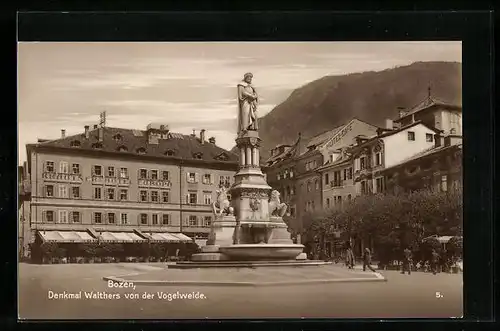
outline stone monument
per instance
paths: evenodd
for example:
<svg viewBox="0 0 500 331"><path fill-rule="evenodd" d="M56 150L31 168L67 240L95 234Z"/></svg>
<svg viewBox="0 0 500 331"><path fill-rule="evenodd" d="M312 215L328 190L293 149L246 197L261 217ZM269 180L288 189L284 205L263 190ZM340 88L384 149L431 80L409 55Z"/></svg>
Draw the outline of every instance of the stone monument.
<svg viewBox="0 0 500 331"><path fill-rule="evenodd" d="M267 260L287 260L304 259L303 245L293 244L287 225L282 219L287 210L287 205L280 202L280 196L278 191L272 189L267 183L260 167L259 149L261 140L258 133L257 109L258 105L258 96L255 89L252 85L253 74L246 73L242 82L237 85L239 110L238 117L238 134L236 140L237 147L239 151L239 171L235 174L234 183L230 188L231 202L227 199L227 192L225 187L219 187L217 199L213 204L214 221L211 226L211 231L206 246L201 248L201 253L192 255L192 261L201 261L228 260L235 261L250 260L254 261Z"/></svg>

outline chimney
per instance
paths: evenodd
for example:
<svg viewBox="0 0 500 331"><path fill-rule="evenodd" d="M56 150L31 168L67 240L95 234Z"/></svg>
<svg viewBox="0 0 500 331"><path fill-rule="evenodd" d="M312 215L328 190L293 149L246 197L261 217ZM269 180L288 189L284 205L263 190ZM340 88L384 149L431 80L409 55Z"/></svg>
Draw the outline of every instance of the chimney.
<svg viewBox="0 0 500 331"><path fill-rule="evenodd" d="M149 144L158 144L159 142L159 138L158 134L157 134L153 132L148 132L148 140Z"/></svg>
<svg viewBox="0 0 500 331"><path fill-rule="evenodd" d="M99 142L103 142L103 134L104 128L100 127L99 129L98 127L98 138Z"/></svg>
<svg viewBox="0 0 500 331"><path fill-rule="evenodd" d="M61 138L65 138L66 129L65 131L65 129L61 129Z"/></svg>
<svg viewBox="0 0 500 331"><path fill-rule="evenodd" d="M210 137L208 141L210 141L208 142L215 145L216 142L215 137Z"/></svg>
<svg viewBox="0 0 500 331"><path fill-rule="evenodd" d="M395 129L394 128L393 120L389 119L386 119L385 122L385 128L391 130Z"/></svg>
<svg viewBox="0 0 500 331"><path fill-rule="evenodd" d="M205 142L205 129L202 129L200 132L200 140L201 144L204 144Z"/></svg>
<svg viewBox="0 0 500 331"><path fill-rule="evenodd" d="M88 139L89 137L89 126L87 125L84 126L85 132L85 138Z"/></svg>
<svg viewBox="0 0 500 331"><path fill-rule="evenodd" d="M98 128L98 125L96 123L93 128L94 130Z"/></svg>
<svg viewBox="0 0 500 331"><path fill-rule="evenodd" d="M402 117L406 114L406 111L404 107L397 107L399 114L400 119Z"/></svg>
<svg viewBox="0 0 500 331"><path fill-rule="evenodd" d="M193 131L191 135L193 137L197 136L196 135L195 130L194 128Z"/></svg>

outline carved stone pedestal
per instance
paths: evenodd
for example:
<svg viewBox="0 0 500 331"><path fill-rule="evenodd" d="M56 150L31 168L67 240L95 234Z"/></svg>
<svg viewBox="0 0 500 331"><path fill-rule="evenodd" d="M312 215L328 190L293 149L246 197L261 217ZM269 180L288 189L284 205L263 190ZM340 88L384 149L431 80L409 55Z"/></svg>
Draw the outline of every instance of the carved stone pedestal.
<svg viewBox="0 0 500 331"><path fill-rule="evenodd" d="M273 216L270 219L270 223L273 224L273 229L270 237L268 243L271 244L293 244L293 240L291 239L291 235L288 230L288 227L281 217Z"/></svg>
<svg viewBox="0 0 500 331"><path fill-rule="evenodd" d="M219 252L219 247L231 245L234 243L234 238L235 228L237 227L236 218L231 215L218 215L215 219L211 226L210 240L208 245L201 247L201 253L193 254L191 258L192 261L219 261L228 260L227 256Z"/></svg>

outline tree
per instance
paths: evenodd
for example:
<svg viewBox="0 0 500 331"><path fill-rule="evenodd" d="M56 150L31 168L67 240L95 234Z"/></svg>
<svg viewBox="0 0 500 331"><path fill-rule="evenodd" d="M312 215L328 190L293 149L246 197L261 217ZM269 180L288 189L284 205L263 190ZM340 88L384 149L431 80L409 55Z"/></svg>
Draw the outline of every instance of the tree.
<svg viewBox="0 0 500 331"><path fill-rule="evenodd" d="M367 240L371 239L380 260L398 259L402 253L403 247L410 247L416 250L420 247L423 239L432 235L440 235L461 234L462 222L462 191L459 189L448 192L438 192L427 190L397 194L376 194L356 197L352 202L343 205L342 207L312 214L306 216L310 221L307 228L307 232L309 240L316 239L339 229L347 234L349 238L356 237L370 244ZM432 239L427 245L433 245ZM428 252L424 247L423 251Z"/></svg>

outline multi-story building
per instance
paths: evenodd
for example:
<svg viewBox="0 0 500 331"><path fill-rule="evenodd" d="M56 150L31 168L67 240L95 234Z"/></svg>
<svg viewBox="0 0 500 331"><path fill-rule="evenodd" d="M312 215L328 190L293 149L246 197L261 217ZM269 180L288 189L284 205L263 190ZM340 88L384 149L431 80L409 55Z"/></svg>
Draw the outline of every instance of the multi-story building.
<svg viewBox="0 0 500 331"><path fill-rule="evenodd" d="M355 118L345 124L315 136L307 140L302 138L300 134L294 145L279 145L271 151L271 156L267 161L268 183L273 187L280 188L283 197L291 197L283 200L290 202L292 222L300 226L304 216L311 212L323 209L323 195L325 187L322 183L322 173L318 170L326 164L334 162L338 154L338 149L346 146L352 143L354 137L361 135L372 135L376 133L377 127Z"/></svg>
<svg viewBox="0 0 500 331"><path fill-rule="evenodd" d="M387 191L394 193L428 189L439 191L448 191L462 186L462 140L460 136L448 136L443 138L438 135L435 140L435 147L424 151L391 167L382 170L381 173L386 179L386 183Z"/></svg>
<svg viewBox="0 0 500 331"><path fill-rule="evenodd" d="M453 104L443 101L431 96L431 91L429 87L428 93L428 97L418 104L407 111L401 110L399 118L393 120L395 124L401 127L407 126L417 121L419 121L430 127L433 127L439 130L445 135L462 135L462 107L459 105Z"/></svg>
<svg viewBox="0 0 500 331"><path fill-rule="evenodd" d="M201 130L200 135L187 135L171 132L166 125L150 124L146 131L94 126L93 131L86 125L84 133L66 137L63 129L60 139L27 145L29 172L31 176L31 223L32 235L39 233L42 237L52 231L59 231L58 236L64 236L64 231L99 233L104 238L117 239L136 238L138 234L148 234L154 237L158 233L181 233L191 238L207 237L212 217L211 205L219 185L230 186L238 166L237 155L216 146L214 138L205 139L205 130Z"/></svg>
<svg viewBox="0 0 500 331"><path fill-rule="evenodd" d="M386 186L384 175L380 172L385 168L391 167L417 154L434 147L434 139L435 135L441 133L437 129L427 126L420 122L416 122L398 129L379 129L378 134L373 138L358 137L356 145L350 149L353 159L354 165L353 172L357 195L362 195L367 194L384 192Z"/></svg>
<svg viewBox="0 0 500 331"><path fill-rule="evenodd" d="M29 178L27 168L27 162L24 162L23 166L18 166L18 235L19 257L22 258L27 257L29 250L29 246L30 230L29 226L30 220L30 196L31 194Z"/></svg>

